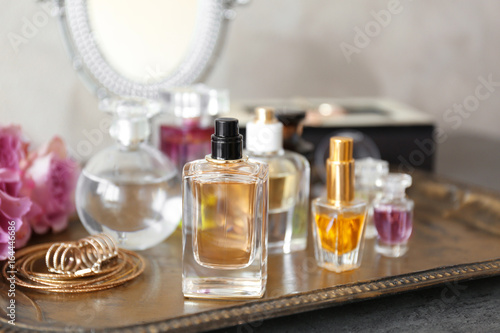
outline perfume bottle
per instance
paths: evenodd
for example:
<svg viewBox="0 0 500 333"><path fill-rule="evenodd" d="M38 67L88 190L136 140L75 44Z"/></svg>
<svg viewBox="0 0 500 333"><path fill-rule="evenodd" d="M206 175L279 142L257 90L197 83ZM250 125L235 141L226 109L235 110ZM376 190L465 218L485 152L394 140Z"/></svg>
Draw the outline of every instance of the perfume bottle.
<svg viewBox="0 0 500 333"><path fill-rule="evenodd" d="M302 137L303 127L302 123L306 116L306 110L280 109L276 109L276 117L283 125L283 145L284 149L298 153L304 156L311 165L314 160L314 146L311 142L307 141Z"/></svg>
<svg viewBox="0 0 500 333"><path fill-rule="evenodd" d="M365 238L370 239L377 237L377 232L373 220L373 201L380 192L380 188L376 186L377 179L388 174L389 172L389 165L387 161L385 161L368 157L369 158L355 159L355 197L363 200L367 202L367 212Z"/></svg>
<svg viewBox="0 0 500 333"><path fill-rule="evenodd" d="M312 204L312 211L314 219L313 232L316 258L318 265L332 271L339 272L355 269L360 266L362 246L364 241L364 234L366 211L366 202L354 198L354 161L352 157L353 139L345 137L332 137L330 141L330 155L326 162L327 176L327 197L315 199Z"/></svg>
<svg viewBox="0 0 500 333"><path fill-rule="evenodd" d="M267 165L250 159L242 153L242 137L239 133L238 120L233 118L218 118L215 122L215 132L212 137L212 153L203 160L197 160L186 164L183 171L183 292L185 297L209 298L258 298L263 296L267 279L267 231L269 174Z"/></svg>
<svg viewBox="0 0 500 333"><path fill-rule="evenodd" d="M89 233L94 234L104 232L115 239L120 247L137 250L147 249L159 243L173 233L181 218L181 193L176 168L162 153L146 143L150 132L150 118L159 112L159 104L146 100L134 98L112 100L103 107L113 114L113 122L109 130L111 137L116 140L116 144L97 153L89 160L83 169L77 184L76 194L76 206L80 220Z"/></svg>
<svg viewBox="0 0 500 333"><path fill-rule="evenodd" d="M210 89L203 85L193 85L195 86L178 87L162 91L160 95L165 111L157 122L159 129L159 133L156 133L155 138L159 140L159 147L161 151L173 161L180 171L187 162L202 158L210 153L211 145L211 136L213 132L213 119L219 114L227 112L229 108L229 99L227 90L220 90Z"/></svg>
<svg viewBox="0 0 500 333"><path fill-rule="evenodd" d="M283 125L276 118L273 108L260 107L255 110L256 116L254 120L246 124L247 153L249 157L269 165L269 207L268 230L268 245L270 253L287 253L305 249L307 241L307 231L309 208L310 169L309 163L305 157L299 154L284 150L282 137Z"/></svg>
<svg viewBox="0 0 500 333"><path fill-rule="evenodd" d="M412 182L411 175L399 173L391 173L377 180L377 186L381 187L383 192L381 196L374 201L373 208L373 217L376 228L378 232L378 236L375 248L378 253L390 257L399 257L404 255L408 250L408 241L412 232L414 202L405 196L405 189L411 186Z"/></svg>

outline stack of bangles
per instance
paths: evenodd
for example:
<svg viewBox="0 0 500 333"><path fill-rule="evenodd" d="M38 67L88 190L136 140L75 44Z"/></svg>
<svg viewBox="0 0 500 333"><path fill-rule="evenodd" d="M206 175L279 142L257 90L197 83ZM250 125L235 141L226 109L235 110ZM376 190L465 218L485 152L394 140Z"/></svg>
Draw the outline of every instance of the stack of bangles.
<svg viewBox="0 0 500 333"><path fill-rule="evenodd" d="M119 249L113 239L104 233L87 237L75 242L50 243L32 246L16 252L17 259L13 270L6 262L2 270L3 276L7 279L10 271L16 271L15 277L17 286L43 291L65 293L76 293L96 291L107 289L120 285L137 277L144 271L145 261L139 254L123 249Z"/></svg>

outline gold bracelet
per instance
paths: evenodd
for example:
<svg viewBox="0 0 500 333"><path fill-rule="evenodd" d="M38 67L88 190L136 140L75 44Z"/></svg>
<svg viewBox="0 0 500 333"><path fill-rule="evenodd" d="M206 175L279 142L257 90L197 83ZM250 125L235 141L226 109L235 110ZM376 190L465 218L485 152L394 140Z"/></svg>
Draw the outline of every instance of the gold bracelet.
<svg viewBox="0 0 500 333"><path fill-rule="evenodd" d="M137 277L144 271L146 264L144 259L139 255L131 251L117 248L116 243L108 236L104 234L90 236L76 242L51 243L32 246L18 251L14 270L10 269L6 262L2 270L2 274L6 279L10 270L18 271L15 275L16 284L25 288L47 292L70 293L90 292L108 289L120 285Z"/></svg>

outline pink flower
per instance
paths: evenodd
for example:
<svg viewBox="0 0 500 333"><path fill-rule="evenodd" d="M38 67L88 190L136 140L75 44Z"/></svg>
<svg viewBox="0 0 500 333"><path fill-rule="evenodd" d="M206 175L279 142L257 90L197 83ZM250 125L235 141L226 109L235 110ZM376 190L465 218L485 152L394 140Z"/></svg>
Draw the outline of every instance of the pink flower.
<svg viewBox="0 0 500 333"><path fill-rule="evenodd" d="M30 229L28 223L23 223L22 218L29 212L31 205L31 200L27 197L16 197L3 190L0 190L0 260L4 260L8 257L9 247L13 247L15 245L20 247L24 246L29 237ZM7 185L21 181L20 180L19 171L11 170L4 168L0 168L0 187L8 187ZM24 238L20 239L17 238L17 232L22 229L25 230L23 234Z"/></svg>
<svg viewBox="0 0 500 333"><path fill-rule="evenodd" d="M22 133L20 127L11 125L6 127L0 127L0 168L6 168L14 170L20 170L20 162L26 157L28 145L29 145L27 141L22 138Z"/></svg>
<svg viewBox="0 0 500 333"><path fill-rule="evenodd" d="M0 127L0 260L4 260L8 257L9 247L15 246L23 246L26 242L30 235L30 229L28 223L23 223L23 219L30 209L32 203L29 197L22 196L20 191L22 187L20 163L24 157L25 159L28 143L22 139L20 128L15 126ZM14 232L18 232L22 228L23 231L21 239L17 240L17 234L14 238Z"/></svg>
<svg viewBox="0 0 500 333"><path fill-rule="evenodd" d="M69 216L74 213L75 209L74 200L74 194L77 178L80 172L78 164L74 161L68 158L66 148L62 139L58 137L54 137L50 142L36 151L30 153L26 161L23 166L25 173L24 177L27 184L27 189L33 202L33 206L28 215L28 221L35 232L40 234L45 233L51 229L55 232L63 231L67 226ZM31 180L31 184L27 183Z"/></svg>

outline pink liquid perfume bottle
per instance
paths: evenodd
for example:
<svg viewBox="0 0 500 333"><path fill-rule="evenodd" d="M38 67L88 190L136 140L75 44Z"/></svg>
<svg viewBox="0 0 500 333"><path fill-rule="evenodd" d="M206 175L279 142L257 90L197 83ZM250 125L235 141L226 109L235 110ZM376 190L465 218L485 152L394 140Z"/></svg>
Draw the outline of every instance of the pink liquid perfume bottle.
<svg viewBox="0 0 500 333"><path fill-rule="evenodd" d="M198 159L205 155L207 155L211 146L210 139L213 129L204 127L202 123L197 119L189 119L183 119L180 125L161 125L160 130L160 148L162 152L174 161L178 169L182 169L182 166L189 161Z"/></svg>
<svg viewBox="0 0 500 333"><path fill-rule="evenodd" d="M216 115L227 112L229 108L228 94L225 90L218 91L214 89L210 89L202 85L187 87L181 87L162 92L161 96L162 101L166 108L166 119L161 122L159 130L159 149L174 162L180 171L186 163L190 161L202 158L211 152L211 136L213 132L213 120Z"/></svg>
<svg viewBox="0 0 500 333"><path fill-rule="evenodd" d="M373 208L373 220L378 233L377 241L375 248L378 253L390 257L399 257L404 255L408 250L408 241L412 233L413 221L413 212L414 202L406 196L405 189L411 186L412 180L411 176L406 174L391 173L378 179L376 184L383 189L381 196L374 201Z"/></svg>

